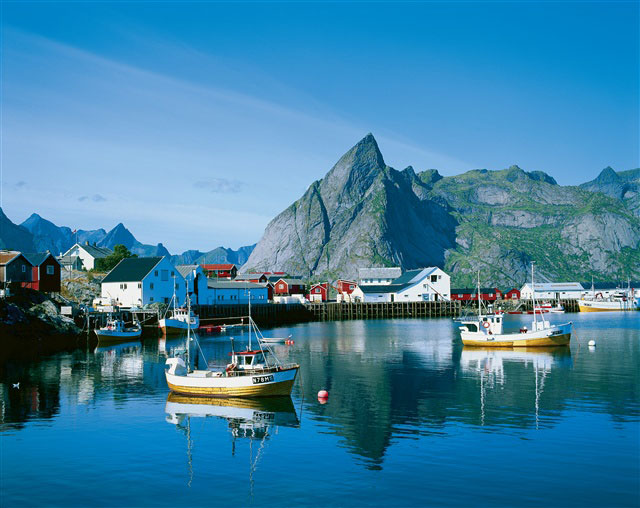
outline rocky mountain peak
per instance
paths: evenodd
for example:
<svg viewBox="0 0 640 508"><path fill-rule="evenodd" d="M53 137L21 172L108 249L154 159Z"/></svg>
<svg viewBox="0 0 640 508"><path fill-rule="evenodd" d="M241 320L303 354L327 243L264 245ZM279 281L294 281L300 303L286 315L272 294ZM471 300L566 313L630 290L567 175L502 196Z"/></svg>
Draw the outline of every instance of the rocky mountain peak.
<svg viewBox="0 0 640 508"><path fill-rule="evenodd" d="M609 165L603 169L595 180L595 182L602 184L618 182L620 181L618 174Z"/></svg>
<svg viewBox="0 0 640 508"><path fill-rule="evenodd" d="M323 188L331 193L340 194L344 193L361 195L386 166L384 160L374 136L370 133L343 155L326 176L323 182Z"/></svg>

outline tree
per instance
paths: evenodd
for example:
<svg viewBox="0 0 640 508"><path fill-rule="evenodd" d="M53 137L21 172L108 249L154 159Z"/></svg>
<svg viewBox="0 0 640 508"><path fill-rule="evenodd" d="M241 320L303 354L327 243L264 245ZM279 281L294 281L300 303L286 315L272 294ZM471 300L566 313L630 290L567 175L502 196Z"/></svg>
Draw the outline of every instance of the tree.
<svg viewBox="0 0 640 508"><path fill-rule="evenodd" d="M123 259L133 257L137 257L137 255L133 254L122 244L114 245L114 250L112 254L104 258L100 258L96 259L95 264L95 270L98 271L107 272L111 270Z"/></svg>

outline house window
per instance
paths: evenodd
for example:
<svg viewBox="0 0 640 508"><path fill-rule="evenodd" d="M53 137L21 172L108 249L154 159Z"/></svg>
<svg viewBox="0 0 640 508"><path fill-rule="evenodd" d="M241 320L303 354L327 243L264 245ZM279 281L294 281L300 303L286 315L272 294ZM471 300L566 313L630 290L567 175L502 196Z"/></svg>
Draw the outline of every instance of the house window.
<svg viewBox="0 0 640 508"><path fill-rule="evenodd" d="M150 297L150 302L153 302L154 301L154 297Z"/></svg>
<svg viewBox="0 0 640 508"><path fill-rule="evenodd" d="M168 281L168 270L161 270L161 280L164 281Z"/></svg>
<svg viewBox="0 0 640 508"><path fill-rule="evenodd" d="M179 288L179 283L176 283L175 285L175 289L178 290Z"/></svg>
<svg viewBox="0 0 640 508"><path fill-rule="evenodd" d="M430 280L433 283L437 282L438 278L438 276L436 275L431 275Z"/></svg>
<svg viewBox="0 0 640 508"><path fill-rule="evenodd" d="M123 287L123 284L120 284L120 288L122 291Z"/></svg>
<svg viewBox="0 0 640 508"><path fill-rule="evenodd" d="M153 290L154 288L154 283L150 283L150 290Z"/></svg>
<svg viewBox="0 0 640 508"><path fill-rule="evenodd" d="M24 265L22 265L22 272L25 273L26 271L26 266Z"/></svg>
<svg viewBox="0 0 640 508"><path fill-rule="evenodd" d="M46 271L47 275L54 275L55 269L53 268L55 267L50 265L45 268L47 268Z"/></svg>
<svg viewBox="0 0 640 508"><path fill-rule="evenodd" d="M174 277L175 275L174 271L171 271L171 277Z"/></svg>
<svg viewBox="0 0 640 508"><path fill-rule="evenodd" d="M124 284L124 288L126 291L127 287L127 284Z"/></svg>
<svg viewBox="0 0 640 508"><path fill-rule="evenodd" d="M463 298L465 296L463 294L459 294L457 295L459 298Z"/></svg>
<svg viewBox="0 0 640 508"><path fill-rule="evenodd" d="M284 287L284 284L279 284L278 287L280 289L284 289L285 285Z"/></svg>
<svg viewBox="0 0 640 508"><path fill-rule="evenodd" d="M491 293L490 292L489 297L493 297L494 295L495 294Z"/></svg>
<svg viewBox="0 0 640 508"><path fill-rule="evenodd" d="M158 270L155 270L154 275L156 278L158 275Z"/></svg>
<svg viewBox="0 0 640 508"><path fill-rule="evenodd" d="M352 290L354 289L354 286L353 285L349 285L349 289Z"/></svg>
<svg viewBox="0 0 640 508"><path fill-rule="evenodd" d="M137 287L139 288L137 289L141 289L142 287L142 283L138 283Z"/></svg>

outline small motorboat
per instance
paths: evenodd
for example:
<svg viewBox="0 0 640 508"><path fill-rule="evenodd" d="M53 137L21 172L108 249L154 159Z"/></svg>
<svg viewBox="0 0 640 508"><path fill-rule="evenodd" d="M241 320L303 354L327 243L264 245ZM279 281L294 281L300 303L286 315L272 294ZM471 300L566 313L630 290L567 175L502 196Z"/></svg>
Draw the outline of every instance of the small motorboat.
<svg viewBox="0 0 640 508"><path fill-rule="evenodd" d="M258 340L263 343L268 344L280 344L285 343L290 340L291 340L292 335L290 335L286 337L262 337Z"/></svg>
<svg viewBox="0 0 640 508"><path fill-rule="evenodd" d="M138 321L134 321L133 326L127 327L122 319L114 318L110 315L108 317L106 326L96 329L95 332L100 341L112 340L120 340L125 341L140 337L142 332L142 327Z"/></svg>

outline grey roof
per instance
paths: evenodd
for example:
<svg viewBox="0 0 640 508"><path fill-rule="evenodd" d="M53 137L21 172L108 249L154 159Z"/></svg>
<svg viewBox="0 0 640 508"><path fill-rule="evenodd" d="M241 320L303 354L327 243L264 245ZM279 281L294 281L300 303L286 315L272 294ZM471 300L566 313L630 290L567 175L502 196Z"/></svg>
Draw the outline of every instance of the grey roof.
<svg viewBox="0 0 640 508"><path fill-rule="evenodd" d="M79 260L81 265L82 263L80 259L79 256L61 256L57 257L57 259L61 264L62 265L70 265L75 263Z"/></svg>
<svg viewBox="0 0 640 508"><path fill-rule="evenodd" d="M129 282L142 281L146 275L164 258L160 257L142 257L138 258L126 258L121 260L105 277L102 282L104 283L115 282Z"/></svg>
<svg viewBox="0 0 640 508"><path fill-rule="evenodd" d="M264 273L254 273L242 272L238 272L235 278L236 280L241 279L258 279L264 277L268 279L268 275L267 277Z"/></svg>
<svg viewBox="0 0 640 508"><path fill-rule="evenodd" d="M297 278L286 278L280 277L276 282L280 280L282 280L288 284L289 285L304 285L304 284L302 280Z"/></svg>
<svg viewBox="0 0 640 508"><path fill-rule="evenodd" d="M579 283L575 282L563 282L559 283L535 283L535 291L574 291L578 290L580 291L584 290L583 286ZM525 286L531 287L531 283L526 283Z"/></svg>
<svg viewBox="0 0 640 508"><path fill-rule="evenodd" d="M50 252L42 252L40 253L25 253L24 256L30 261L33 266L39 266L50 256L57 260Z"/></svg>
<svg viewBox="0 0 640 508"><path fill-rule="evenodd" d="M399 267L385 267L383 268L361 268L358 270L359 278L362 279L380 278L387 279L394 279L402 275L402 269Z"/></svg>
<svg viewBox="0 0 640 508"><path fill-rule="evenodd" d="M359 286L363 293L367 294L384 293L395 293L404 289L410 285L408 284L389 284L385 285L363 285Z"/></svg>
<svg viewBox="0 0 640 508"><path fill-rule="evenodd" d="M627 289L627 281L623 282L594 282L593 286L595 290L602 290ZM640 288L640 281L630 281L628 285L632 288ZM585 290L590 290L592 286L592 282L582 282L581 284Z"/></svg>
<svg viewBox="0 0 640 508"><path fill-rule="evenodd" d="M393 284L402 284L415 283L430 275L432 273L438 268L436 267L429 267L425 268L410 270L406 271L405 273L396 279L394 279ZM419 275L423 278L419 279Z"/></svg>
<svg viewBox="0 0 640 508"><path fill-rule="evenodd" d="M196 264L191 264L189 265L178 265L177 264L176 269L182 276L186 278L188 276L195 270L200 266Z"/></svg>
<svg viewBox="0 0 640 508"><path fill-rule="evenodd" d="M236 281L219 281L215 279L208 279L208 288L217 289L262 289L266 288L266 284L262 283L255 283Z"/></svg>
<svg viewBox="0 0 640 508"><path fill-rule="evenodd" d="M97 258L103 258L113 253L111 249L104 247L99 247L91 245L85 244L77 244L89 253L92 257Z"/></svg>

